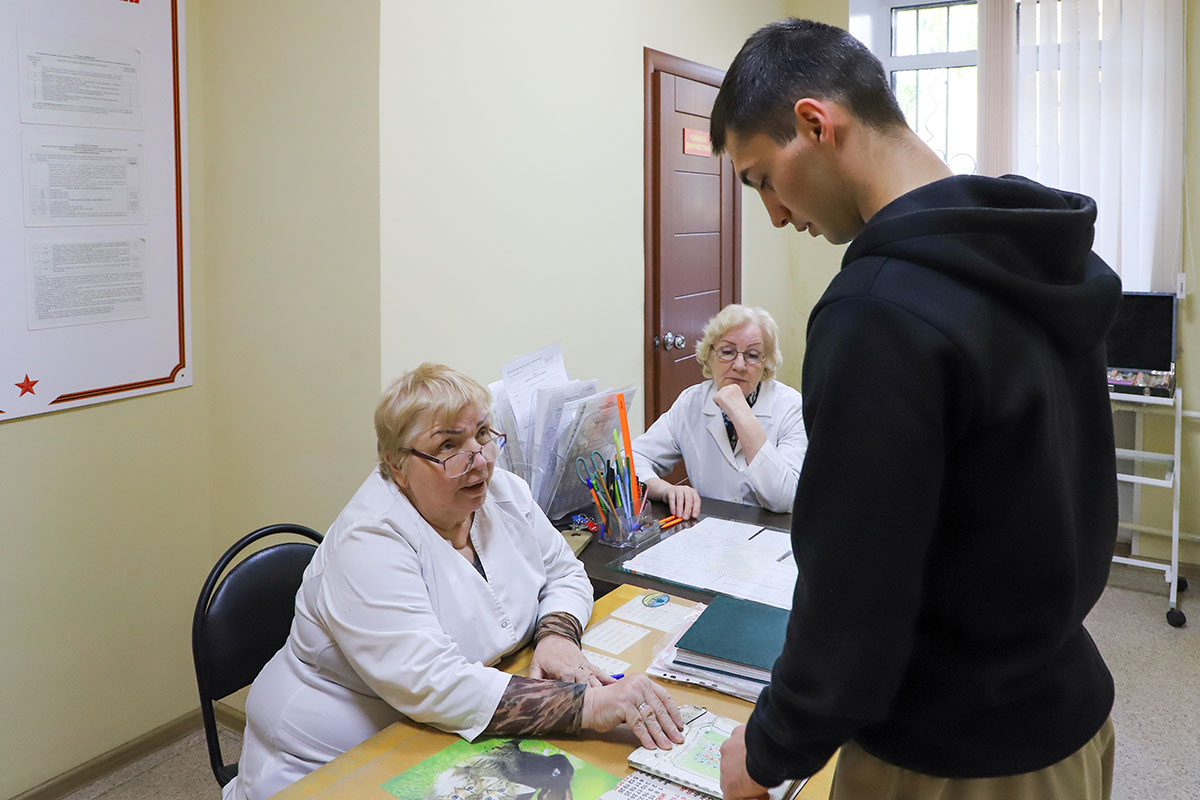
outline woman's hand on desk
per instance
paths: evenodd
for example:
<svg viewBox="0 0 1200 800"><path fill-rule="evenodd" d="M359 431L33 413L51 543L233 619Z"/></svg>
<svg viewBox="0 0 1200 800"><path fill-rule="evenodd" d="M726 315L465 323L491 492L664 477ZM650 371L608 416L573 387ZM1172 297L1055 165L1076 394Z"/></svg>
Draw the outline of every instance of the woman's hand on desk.
<svg viewBox="0 0 1200 800"><path fill-rule="evenodd" d="M647 494L653 500L667 503L671 513L684 519L689 519L697 517L700 511L701 499L696 489L686 485L675 485L657 477L646 480Z"/></svg>
<svg viewBox="0 0 1200 800"><path fill-rule="evenodd" d="M535 647L529 672L529 677L577 683L585 683L590 687L597 687L614 682L613 678L605 671L590 663L581 649L571 640L559 635L549 635L541 639Z"/></svg>
<svg viewBox="0 0 1200 800"><path fill-rule="evenodd" d="M683 723L677 707L666 689L656 684L642 673L629 675L609 685L587 689L584 698L581 727L605 732L622 723L628 724L644 747L651 749L668 749L684 740L681 730Z"/></svg>

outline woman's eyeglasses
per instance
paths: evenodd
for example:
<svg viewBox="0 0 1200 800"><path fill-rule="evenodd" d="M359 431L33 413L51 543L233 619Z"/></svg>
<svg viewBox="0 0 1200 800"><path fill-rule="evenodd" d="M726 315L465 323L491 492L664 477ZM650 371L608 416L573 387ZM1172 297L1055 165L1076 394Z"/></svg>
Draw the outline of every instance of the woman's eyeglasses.
<svg viewBox="0 0 1200 800"><path fill-rule="evenodd" d="M715 350L718 359L724 362L731 362L735 360L740 353L743 357L747 365L754 366L760 364L763 359L763 354L756 350L740 351L735 348L727 346L722 346Z"/></svg>
<svg viewBox="0 0 1200 800"><path fill-rule="evenodd" d="M446 458L442 459L411 448L402 449L430 462L441 465L450 479L460 477L470 470L476 456L480 456L486 463L494 462L506 441L506 435L490 429L485 433L481 433L474 439L482 445L475 449L467 449L461 450Z"/></svg>

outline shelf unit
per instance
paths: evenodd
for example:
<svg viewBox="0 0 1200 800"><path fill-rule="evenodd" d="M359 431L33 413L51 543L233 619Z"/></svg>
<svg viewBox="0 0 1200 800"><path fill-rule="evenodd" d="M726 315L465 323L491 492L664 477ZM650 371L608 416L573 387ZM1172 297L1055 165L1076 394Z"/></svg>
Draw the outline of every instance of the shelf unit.
<svg viewBox="0 0 1200 800"><path fill-rule="evenodd" d="M1118 470L1117 479L1129 483L1170 489L1172 493L1172 522L1169 530L1151 528L1141 525L1128 526L1133 530L1161 533L1170 537L1170 563L1113 555L1113 562L1162 571L1169 586L1169 601L1166 619L1171 626L1180 627L1187 621L1184 613L1177 608L1177 593L1187 588L1186 579L1179 576L1180 475L1182 428L1182 391L1177 388L1171 397L1162 397L1110 392L1110 402L1120 410L1128 410L1138 415L1138 430L1141 430L1142 414L1155 406L1169 408L1174 421L1173 438L1173 451L1169 453L1136 449L1116 448L1117 461L1159 465L1166 471L1163 478L1146 477L1139 468L1129 474Z"/></svg>

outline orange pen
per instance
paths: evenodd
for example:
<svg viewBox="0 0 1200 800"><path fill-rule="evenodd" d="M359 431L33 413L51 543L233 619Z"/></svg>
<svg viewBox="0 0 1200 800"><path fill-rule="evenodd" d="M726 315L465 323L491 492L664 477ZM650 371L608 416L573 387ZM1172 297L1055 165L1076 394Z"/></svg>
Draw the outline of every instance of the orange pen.
<svg viewBox="0 0 1200 800"><path fill-rule="evenodd" d="M602 523L606 524L606 518L599 499L594 489L589 486L589 490L599 512L601 524Z"/></svg>

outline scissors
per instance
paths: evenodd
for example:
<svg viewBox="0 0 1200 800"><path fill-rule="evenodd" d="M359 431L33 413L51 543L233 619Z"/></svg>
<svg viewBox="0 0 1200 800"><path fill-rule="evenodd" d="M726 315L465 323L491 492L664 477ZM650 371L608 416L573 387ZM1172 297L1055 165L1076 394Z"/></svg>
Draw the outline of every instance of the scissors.
<svg viewBox="0 0 1200 800"><path fill-rule="evenodd" d="M607 465L604 456L597 450L593 450L587 460L582 456L577 457L576 462L577 478L585 485L589 485L589 477L592 484L599 485L603 482L603 478Z"/></svg>

